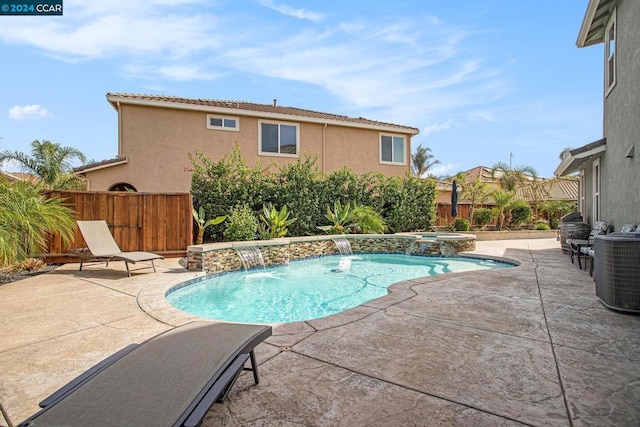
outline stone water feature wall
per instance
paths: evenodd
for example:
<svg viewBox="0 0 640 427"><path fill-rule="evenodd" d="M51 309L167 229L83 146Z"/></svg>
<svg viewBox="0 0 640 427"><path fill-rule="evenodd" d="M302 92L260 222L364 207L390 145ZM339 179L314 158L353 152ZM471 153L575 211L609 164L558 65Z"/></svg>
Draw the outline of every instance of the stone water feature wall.
<svg viewBox="0 0 640 427"><path fill-rule="evenodd" d="M300 237L276 239L265 241L218 243L190 246L188 250L188 269L194 271L206 271L212 273L224 272L242 269L243 265L236 251L246 247L259 247L266 266L281 265L293 260L330 255L335 255L340 253L336 244L332 239L339 238L348 240L354 254L363 253L402 253L410 255L454 256L459 252L475 250L475 236L469 235L443 240L432 239L424 240L418 235L398 234L396 235L351 235Z"/></svg>

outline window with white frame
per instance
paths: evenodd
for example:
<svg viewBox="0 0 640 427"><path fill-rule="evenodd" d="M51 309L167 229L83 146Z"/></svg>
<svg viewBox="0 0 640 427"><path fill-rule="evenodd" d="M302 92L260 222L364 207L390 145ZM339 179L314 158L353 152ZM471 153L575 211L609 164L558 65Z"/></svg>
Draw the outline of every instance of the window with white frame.
<svg viewBox="0 0 640 427"><path fill-rule="evenodd" d="M385 134L380 134L380 163L402 164L406 164L405 143L405 136L401 135Z"/></svg>
<svg viewBox="0 0 640 427"><path fill-rule="evenodd" d="M299 128L298 124L274 122L270 121L259 121L259 154L266 155L298 156L299 152Z"/></svg>
<svg viewBox="0 0 640 427"><path fill-rule="evenodd" d="M606 27L605 36L605 95L611 91L616 82L616 10L615 8Z"/></svg>
<svg viewBox="0 0 640 427"><path fill-rule="evenodd" d="M207 114L207 129L225 130L232 131L239 131L239 117L223 116Z"/></svg>
<svg viewBox="0 0 640 427"><path fill-rule="evenodd" d="M580 168L579 177L579 211L585 220L587 216L586 207L586 185L585 170Z"/></svg>
<svg viewBox="0 0 640 427"><path fill-rule="evenodd" d="M599 221L601 212L601 175L600 160L598 157L593 163L593 198L592 202L593 204L592 211L593 215L592 222Z"/></svg>

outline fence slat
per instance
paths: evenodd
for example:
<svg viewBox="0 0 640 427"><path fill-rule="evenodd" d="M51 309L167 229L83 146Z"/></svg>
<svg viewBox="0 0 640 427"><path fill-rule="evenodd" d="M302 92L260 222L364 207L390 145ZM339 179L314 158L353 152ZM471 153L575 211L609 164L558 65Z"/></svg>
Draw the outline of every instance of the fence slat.
<svg viewBox="0 0 640 427"><path fill-rule="evenodd" d="M192 199L189 193L160 194L156 193L85 192L81 191L49 191L44 193L44 198L65 198L64 204L74 211L76 220L106 220L117 243L123 251L146 251L155 252L169 256L185 256L187 245L191 245L193 236L191 211ZM67 245L63 245L59 236L50 236L48 243L48 255L45 261L57 263L79 261L67 255L69 248L83 247L85 243L77 229L74 240Z"/></svg>

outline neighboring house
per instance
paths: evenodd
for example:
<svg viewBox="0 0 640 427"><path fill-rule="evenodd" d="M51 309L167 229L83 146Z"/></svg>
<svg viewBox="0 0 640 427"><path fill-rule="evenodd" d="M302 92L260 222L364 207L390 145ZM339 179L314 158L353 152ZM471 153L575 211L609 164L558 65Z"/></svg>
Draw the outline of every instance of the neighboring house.
<svg viewBox="0 0 640 427"><path fill-rule="evenodd" d="M559 201L576 202L578 198L578 180L573 177L550 179L538 177L535 181L540 184L535 194L537 194L537 200L530 187L525 186L521 187L516 190L516 197L523 199L532 204L545 201ZM464 172L466 182L471 183L477 179L485 183L489 186L489 192L500 188L499 178L503 172L497 171L492 178L492 168L482 166L478 166ZM437 201L441 203L450 203L451 197L451 183L440 181L438 187L439 192ZM495 202L489 196L484 204L491 205ZM468 200L459 199L459 203L463 204L468 203ZM455 179L452 176L450 180Z"/></svg>
<svg viewBox="0 0 640 427"><path fill-rule="evenodd" d="M38 177L29 173L13 172L0 171L0 176L8 182L11 183L21 181L29 182L34 184L39 181Z"/></svg>
<svg viewBox="0 0 640 427"><path fill-rule="evenodd" d="M187 154L200 150L215 162L232 152L236 143L250 168L258 163L265 167L289 164L306 155L317 156L318 168L328 173L346 166L358 174L377 171L389 176L402 176L410 172L410 156L411 138L419 133L419 129L400 125L282 106L258 104L243 102L115 93L107 93L107 99L118 113L118 154L117 158L75 168L75 172L87 178L89 190L128 190L150 192L190 192L192 165Z"/></svg>
<svg viewBox="0 0 640 427"><path fill-rule="evenodd" d="M640 223L640 161L635 154L635 145L640 143L640 0L590 0L578 36L577 47L584 47L602 43L604 48L604 75L603 138L570 151L554 173L559 176L577 173L580 178L579 209L585 222L593 224L597 220L608 221L617 231L624 223Z"/></svg>

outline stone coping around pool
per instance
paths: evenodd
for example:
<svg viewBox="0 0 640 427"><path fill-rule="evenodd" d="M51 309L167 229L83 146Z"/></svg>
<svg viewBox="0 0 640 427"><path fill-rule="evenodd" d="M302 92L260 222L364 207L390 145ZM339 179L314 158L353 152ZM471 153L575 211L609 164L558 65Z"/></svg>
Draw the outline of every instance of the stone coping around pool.
<svg viewBox="0 0 640 427"><path fill-rule="evenodd" d="M274 326L274 336L273 341L294 339L301 334L341 326L368 316L377 311L382 310L417 296L413 286L432 283L436 285L443 281L459 277L468 277L469 282L473 282L474 275L494 274L501 275L516 269L533 269L537 266L531 261L525 260L521 261L509 258L476 254L462 253L457 256L465 258L493 260L513 264L514 268L506 270L474 270L449 273L412 279L392 284L388 288L388 294L358 306L339 313L322 318L288 323L274 323L269 325ZM172 305L164 297L173 290L189 283L195 283L205 279L207 275L203 272L190 272L186 277L181 274L179 278L166 282L163 287L155 283L151 283L141 290L137 297L138 306L149 316L163 323L174 326L179 326L202 318L185 312Z"/></svg>
<svg viewBox="0 0 640 427"><path fill-rule="evenodd" d="M212 273L237 270L245 267L237 252L249 248L259 248L265 266L285 264L292 260L340 254L340 251L334 240L343 239L348 241L354 254L363 253L403 253L411 255L432 255L455 256L459 253L475 250L475 235L456 233L425 233L371 234L331 235L308 236L237 242L223 242L188 246L187 251L187 262L189 271L204 271Z"/></svg>

